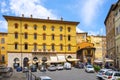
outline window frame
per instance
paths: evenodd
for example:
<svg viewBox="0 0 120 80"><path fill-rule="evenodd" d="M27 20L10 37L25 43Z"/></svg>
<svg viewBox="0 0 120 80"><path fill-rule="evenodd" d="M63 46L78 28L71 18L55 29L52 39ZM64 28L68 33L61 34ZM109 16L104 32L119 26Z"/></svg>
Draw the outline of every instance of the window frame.
<svg viewBox="0 0 120 80"><path fill-rule="evenodd" d="M24 49L27 50L28 50L28 44L26 42L24 45Z"/></svg>

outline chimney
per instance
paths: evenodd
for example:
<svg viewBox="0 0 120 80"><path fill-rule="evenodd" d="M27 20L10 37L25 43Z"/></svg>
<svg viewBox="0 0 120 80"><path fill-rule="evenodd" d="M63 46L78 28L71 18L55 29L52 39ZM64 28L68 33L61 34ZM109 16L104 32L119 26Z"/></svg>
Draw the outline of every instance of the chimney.
<svg viewBox="0 0 120 80"><path fill-rule="evenodd" d="M30 17L32 18L33 17L31 13Z"/></svg>
<svg viewBox="0 0 120 80"><path fill-rule="evenodd" d="M22 14L22 17L24 17L24 14Z"/></svg>
<svg viewBox="0 0 120 80"><path fill-rule="evenodd" d="M63 18L61 16L61 21L63 21Z"/></svg>
<svg viewBox="0 0 120 80"><path fill-rule="evenodd" d="M48 19L49 21L49 16Z"/></svg>

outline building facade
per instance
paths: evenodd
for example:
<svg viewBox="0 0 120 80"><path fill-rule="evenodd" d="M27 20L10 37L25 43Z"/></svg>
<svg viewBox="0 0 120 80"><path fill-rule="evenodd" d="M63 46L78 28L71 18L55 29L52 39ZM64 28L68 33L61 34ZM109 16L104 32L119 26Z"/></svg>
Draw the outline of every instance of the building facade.
<svg viewBox="0 0 120 80"><path fill-rule="evenodd" d="M115 4L111 5L111 7L108 13L104 23L105 23L106 29L106 43L107 41L106 45L107 47L106 46L107 50L107 54L106 57L111 59L114 60L114 65L116 65L116 56L115 43L115 23L114 10Z"/></svg>
<svg viewBox="0 0 120 80"><path fill-rule="evenodd" d="M87 41L90 41L88 42L93 43L95 48L96 48L95 53L95 59L102 60L103 60L104 55L105 57L106 51L106 36L94 36L92 35L87 37Z"/></svg>
<svg viewBox="0 0 120 80"><path fill-rule="evenodd" d="M115 42L116 46L115 44L116 50L116 57L117 55L116 60L117 58L116 63L118 68L120 68L120 1L118 1L115 6L114 9L115 13L114 11L115 18L115 22L114 20L115 26Z"/></svg>
<svg viewBox="0 0 120 80"><path fill-rule="evenodd" d="M81 62L85 63L89 63L93 64L93 63L95 59L95 49L94 44L88 41L87 38L88 37L87 33L77 33L77 39L76 37L77 41L77 58L80 59Z"/></svg>
<svg viewBox="0 0 120 80"><path fill-rule="evenodd" d="M7 66L8 62L7 49L7 33L1 32L0 33L0 65L2 65Z"/></svg>
<svg viewBox="0 0 120 80"><path fill-rule="evenodd" d="M76 27L79 23L80 22L64 21L63 21L62 17L61 20L50 20L48 16L48 19L42 19L34 18L33 19L32 14L30 18L26 17L25 18L23 14L22 17L8 16L4 15L4 17L8 23L8 66L10 66L12 67L16 62L19 63L20 66L29 66L28 61L33 60L37 61L43 59L41 58L46 57L48 61L54 60L52 61L54 61L57 59L62 60L62 58L69 56L76 58Z"/></svg>

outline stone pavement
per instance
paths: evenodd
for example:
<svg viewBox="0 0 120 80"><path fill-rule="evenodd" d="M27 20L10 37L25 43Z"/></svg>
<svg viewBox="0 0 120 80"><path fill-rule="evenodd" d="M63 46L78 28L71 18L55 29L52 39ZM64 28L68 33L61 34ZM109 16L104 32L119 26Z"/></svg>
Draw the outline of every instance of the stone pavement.
<svg viewBox="0 0 120 80"><path fill-rule="evenodd" d="M10 77L3 78L1 79L0 77L0 80L28 80L26 78L26 74L22 72L16 72L14 69L13 75Z"/></svg>

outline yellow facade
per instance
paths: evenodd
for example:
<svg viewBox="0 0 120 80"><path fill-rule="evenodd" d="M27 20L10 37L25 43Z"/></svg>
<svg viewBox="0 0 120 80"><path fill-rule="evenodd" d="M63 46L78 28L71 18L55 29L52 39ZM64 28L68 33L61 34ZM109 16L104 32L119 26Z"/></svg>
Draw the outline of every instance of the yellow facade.
<svg viewBox="0 0 120 80"><path fill-rule="evenodd" d="M8 64L7 53L7 33L0 32L0 65L2 65L6 66Z"/></svg>
<svg viewBox="0 0 120 80"><path fill-rule="evenodd" d="M79 23L80 22L75 22L59 20L42 19L34 18L19 17L11 16L4 16L8 23L8 53L14 53L16 54L21 53L22 55L26 54L30 55L28 54L36 55L34 54L41 55L41 54L44 55L46 53L50 55L51 53L54 54L76 54L76 27ZM15 38L15 34L17 33L18 38ZM25 33L27 37L25 40ZM25 44L27 48L26 50L25 48ZM34 38L35 36L36 34L36 39ZM62 36L62 39L59 37ZM54 46L54 51L53 49ZM36 44L36 48L35 46ZM62 50L61 48L62 46Z"/></svg>
<svg viewBox="0 0 120 80"><path fill-rule="evenodd" d="M92 43L93 43L95 48L96 48L95 55L95 59L103 59L104 56L105 58L106 50L106 37L104 36L88 36L87 40Z"/></svg>

